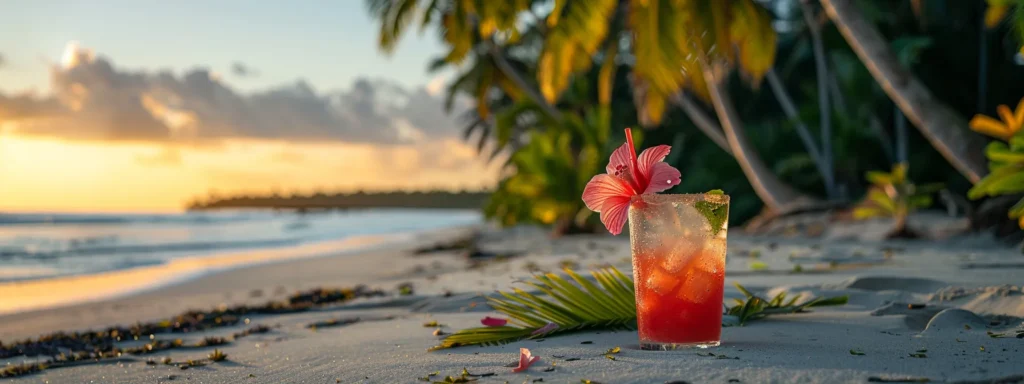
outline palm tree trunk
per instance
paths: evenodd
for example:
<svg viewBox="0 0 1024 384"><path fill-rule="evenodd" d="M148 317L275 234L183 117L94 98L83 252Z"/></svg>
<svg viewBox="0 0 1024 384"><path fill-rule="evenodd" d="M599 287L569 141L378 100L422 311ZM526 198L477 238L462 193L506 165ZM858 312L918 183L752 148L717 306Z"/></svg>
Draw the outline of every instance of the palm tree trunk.
<svg viewBox="0 0 1024 384"><path fill-rule="evenodd" d="M895 108L895 119L894 123L896 140L896 163L905 163L909 165L908 152L908 142L906 122L905 117L900 109Z"/></svg>
<svg viewBox="0 0 1024 384"><path fill-rule="evenodd" d="M697 127L699 129L724 151L732 155L732 151L726 138L720 126L695 102L683 92L679 92L671 97L671 102L682 109L684 112Z"/></svg>
<svg viewBox="0 0 1024 384"><path fill-rule="evenodd" d="M799 117L799 113L794 102L786 90L782 81L778 76L774 69L770 69L766 74L766 79L781 108L790 120L794 123L796 132L803 143L808 154L811 158L822 177L826 188L831 197L831 184L828 177L829 171L827 165L812 136L808 128Z"/></svg>
<svg viewBox="0 0 1024 384"><path fill-rule="evenodd" d="M726 137L733 154L754 190L764 203L768 209L776 213L785 213L797 208L799 204L809 199L805 197L781 181L764 163L743 130L742 123L728 93L726 82L728 71L724 65L706 64L703 69L703 73L711 99L720 121Z"/></svg>
<svg viewBox="0 0 1024 384"><path fill-rule="evenodd" d="M911 73L901 66L877 28L866 20L851 0L820 0L828 15L875 79L909 119L941 154L964 176L974 184L987 174L986 162L983 155L984 139L968 131L965 119L939 100Z"/></svg>
<svg viewBox="0 0 1024 384"><path fill-rule="evenodd" d="M832 200L836 198L831 121L831 107L829 103L828 82L828 73L824 46L819 25L814 18L814 11L810 4L809 0L802 0L801 4L804 17L810 31L813 49L816 72L816 80L818 89L821 145L820 159L823 164L822 173L828 197Z"/></svg>

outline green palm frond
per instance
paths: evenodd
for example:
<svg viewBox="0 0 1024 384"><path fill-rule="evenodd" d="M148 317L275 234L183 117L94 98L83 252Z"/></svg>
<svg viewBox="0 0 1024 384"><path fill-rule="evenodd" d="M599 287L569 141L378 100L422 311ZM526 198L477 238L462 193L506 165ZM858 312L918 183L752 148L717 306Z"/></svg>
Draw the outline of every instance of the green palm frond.
<svg viewBox="0 0 1024 384"><path fill-rule="evenodd" d="M537 276L526 284L547 295L547 299L520 289L515 289L511 292L500 292L500 297L488 298L489 304L497 311L510 318L513 325L497 327L482 327L460 330L447 337L430 350L436 350L469 345L500 345L520 340L594 329L635 329L636 313L633 281L617 269L612 267L591 272L595 283L566 268L568 279L552 273ZM534 333L549 323L557 324L558 328L545 333Z"/></svg>
<svg viewBox="0 0 1024 384"><path fill-rule="evenodd" d="M630 2L629 24L634 36L633 52L636 60L633 70L638 82L645 87L640 112L650 124L658 124L665 110L667 99L684 88L704 100L710 100L701 68L709 63L723 63L739 69L748 81L756 87L775 61L777 36L771 25L771 18L767 11L753 0L715 1L699 1L650 0Z"/></svg>
<svg viewBox="0 0 1024 384"><path fill-rule="evenodd" d="M408 25L412 23L417 7L417 0L367 0L366 2L371 15L380 21L379 39L378 44L381 50L386 53L391 53L397 45L399 39Z"/></svg>
<svg viewBox="0 0 1024 384"><path fill-rule="evenodd" d="M444 338L440 344L430 349L431 351L462 346L477 345L486 346L507 344L518 340L539 338L580 331L610 329L635 329L637 316L633 280L615 268L609 267L592 272L594 283L569 269L565 269L569 279L550 273L536 276L526 284L546 295L548 299L520 289L515 289L511 292L499 292L500 297L488 297L489 305L509 318L511 325L496 327L479 327L460 330ZM800 297L787 298L784 292L769 300L762 299L737 283L737 288L746 296L746 300L736 299L737 305L726 309L726 313L738 317L741 324L773 315L803 312L812 307L844 305L848 300L848 296L816 298L801 304L795 304ZM547 332L537 332L551 322L559 327Z"/></svg>
<svg viewBox="0 0 1024 384"><path fill-rule="evenodd" d="M1024 55L1024 0L987 0L987 7L985 15L985 23L988 28L995 28L1002 24L1004 20L1009 19L1009 23L1013 34L1020 46L1020 52Z"/></svg>
<svg viewBox="0 0 1024 384"><path fill-rule="evenodd" d="M592 58L605 40L609 30L610 19L620 1L614 0L599 0L579 1L557 0L554 9L547 19L547 24L549 28L538 63L537 76L541 92L547 101L552 102L568 87L573 74L588 70L592 64Z"/></svg>
<svg viewBox="0 0 1024 384"><path fill-rule="evenodd" d="M781 292L770 300L764 299L755 295L737 282L736 288L747 297L744 299L734 299L736 305L727 308L726 314L736 316L739 320L739 324L742 325L750 321L762 319L770 315L798 313L806 311L807 308L814 307L845 305L848 301L848 296L842 296L827 298L818 297L801 304L795 304L800 297L787 298L786 292Z"/></svg>

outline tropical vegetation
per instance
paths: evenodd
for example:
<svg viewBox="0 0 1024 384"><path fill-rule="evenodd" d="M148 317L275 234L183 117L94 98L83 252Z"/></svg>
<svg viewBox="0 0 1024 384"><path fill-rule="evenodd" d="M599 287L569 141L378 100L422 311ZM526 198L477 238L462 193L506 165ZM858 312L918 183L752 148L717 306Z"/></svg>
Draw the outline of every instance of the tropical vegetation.
<svg viewBox="0 0 1024 384"><path fill-rule="evenodd" d="M997 109L1002 121L998 121L983 115L977 115L971 122L971 127L975 130L1003 141L992 141L985 150L985 154L989 161L988 166L991 172L967 192L970 199L979 199L986 196L1012 195L1024 193L1024 134L1020 131L1024 123L1024 98L1018 105L1015 111L1011 111L1007 105L1000 105ZM1024 230L1024 196L1010 208L1008 214L1009 218L1018 219L1018 226Z"/></svg>
<svg viewBox="0 0 1024 384"><path fill-rule="evenodd" d="M919 235L908 228L908 218L913 211L931 206L933 202L932 194L944 187L941 183L937 183L919 186L907 179L908 166L904 162L893 166L892 172L871 171L867 173L867 179L872 185L863 201L856 206L853 212L854 217L858 219L866 219L880 217L891 217L894 221L894 227L888 236L911 238Z"/></svg>
<svg viewBox="0 0 1024 384"><path fill-rule="evenodd" d="M800 0L671 1L667 0L518 0L502 2L479 0L366 0L380 27L379 44L388 53L410 28L437 32L448 50L431 65L432 70L453 69L459 74L449 83L447 98L472 100L474 108L462 112L467 138L475 140L484 155L507 162L507 174L486 205L485 213L503 224L534 223L552 225L557 233L601 228L578 199L585 180L600 170L621 127L645 127L643 147L672 144L673 156L666 160L683 172L682 183L671 192L697 192L719 186L732 196L731 222L740 223L758 214L773 216L809 210L851 207L876 188L860 175L907 163L907 178L945 185L952 195L962 195L991 172L985 157L987 138L972 131L965 116L992 114L998 104L1024 96L1024 73L1018 63L1024 38L1024 5L1021 0L960 1Z"/></svg>

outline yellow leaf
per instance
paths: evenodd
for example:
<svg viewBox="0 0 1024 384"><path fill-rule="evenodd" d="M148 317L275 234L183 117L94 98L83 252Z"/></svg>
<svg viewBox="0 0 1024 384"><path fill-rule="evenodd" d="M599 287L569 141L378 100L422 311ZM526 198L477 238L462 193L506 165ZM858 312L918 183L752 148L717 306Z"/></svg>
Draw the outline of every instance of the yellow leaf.
<svg viewBox="0 0 1024 384"><path fill-rule="evenodd" d="M568 0L556 0L555 5L552 11L549 15L546 21L549 28L553 28L558 24L559 18Z"/></svg>
<svg viewBox="0 0 1024 384"><path fill-rule="evenodd" d="M495 21L490 19L485 19L480 21L479 28L479 33L481 38L488 39L493 35L497 28Z"/></svg>
<svg viewBox="0 0 1024 384"><path fill-rule="evenodd" d="M673 0L651 0L644 4L631 4L628 23L634 34L633 46L635 61L633 74L637 82L643 84L645 94L637 100L646 105L651 100L659 98L663 99L679 90L683 85L687 76L680 68L686 61L694 59L693 54L695 48L689 48L689 43L683 42L693 35L691 28L698 27L688 24L683 18L683 6L693 7L691 2L681 2ZM665 110L653 104L652 108L644 108L644 119L650 118L654 121L660 121L661 117L659 112ZM691 57L686 56L684 49L690 49Z"/></svg>
<svg viewBox="0 0 1024 384"><path fill-rule="evenodd" d="M550 102L555 101L560 93L566 89L575 73L588 70L592 64L592 59L607 35L611 17L618 5L618 0L590 0L575 2L559 11L557 16L554 11L547 21L555 24L547 33L538 63L537 76L542 95Z"/></svg>
<svg viewBox="0 0 1024 384"><path fill-rule="evenodd" d="M732 25L731 21L737 20L732 17L732 8L735 6L743 7L735 1L712 1L707 4L709 7L711 27L705 37L710 40L707 46L706 52L711 56L723 58L729 62L734 61L734 47L732 46L735 41L731 33Z"/></svg>
<svg viewBox="0 0 1024 384"><path fill-rule="evenodd" d="M908 166L906 163L900 163L894 165L891 172L892 178L892 184L896 185L901 184L905 182L907 178Z"/></svg>
<svg viewBox="0 0 1024 384"><path fill-rule="evenodd" d="M998 26L1002 21L1005 17L1008 12L1010 7L1007 5L995 5L990 3L987 8L985 12L984 23L987 28L994 28Z"/></svg>
<svg viewBox="0 0 1024 384"><path fill-rule="evenodd" d="M895 211L895 203L890 196L880 189L872 188L868 194L868 200L876 204L878 209L889 212Z"/></svg>
<svg viewBox="0 0 1024 384"><path fill-rule="evenodd" d="M1015 117L1013 113L1007 105L1001 105L1003 104L997 106L997 112L1001 119L1005 122L1008 127L1012 127L1015 121Z"/></svg>
<svg viewBox="0 0 1024 384"><path fill-rule="evenodd" d="M1016 131L1019 131L1021 126L1024 125L1024 97L1019 102L1016 108L1014 116L1014 124L1018 127Z"/></svg>
<svg viewBox="0 0 1024 384"><path fill-rule="evenodd" d="M1004 123L984 115L978 114L973 117L969 123L969 127L976 132L987 135L1004 140L1008 140L1012 135L1009 131L1009 129Z"/></svg>
<svg viewBox="0 0 1024 384"><path fill-rule="evenodd" d="M702 74L702 70L700 63L694 60L695 61L688 61L681 65L682 71L687 75L685 79L684 87L701 100L710 103L711 99L707 87L706 80Z"/></svg>
<svg viewBox="0 0 1024 384"><path fill-rule="evenodd" d="M650 121L653 125L657 125L661 123L665 109L667 96L652 89L646 95L644 107L646 115L649 117Z"/></svg>
<svg viewBox="0 0 1024 384"><path fill-rule="evenodd" d="M886 213L874 207L856 207L853 212L853 217L858 220L879 217L887 216Z"/></svg>
<svg viewBox="0 0 1024 384"><path fill-rule="evenodd" d="M610 104L612 95L612 88L614 84L614 80L617 66L615 62L618 50L618 45L617 41L613 41L609 45L605 52L604 61L599 72L598 81L599 104L602 106L607 106Z"/></svg>
<svg viewBox="0 0 1024 384"><path fill-rule="evenodd" d="M776 52L777 36L771 24L771 17L763 8L750 0L742 0L734 5L730 40L739 52L738 65L740 70L756 88L763 77L773 66Z"/></svg>

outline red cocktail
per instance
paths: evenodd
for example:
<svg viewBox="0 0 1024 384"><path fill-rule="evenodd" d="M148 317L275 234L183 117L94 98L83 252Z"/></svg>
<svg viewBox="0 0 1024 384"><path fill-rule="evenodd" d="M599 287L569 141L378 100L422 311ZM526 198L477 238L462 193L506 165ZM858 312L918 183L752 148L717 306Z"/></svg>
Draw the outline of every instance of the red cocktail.
<svg viewBox="0 0 1024 384"><path fill-rule="evenodd" d="M629 209L629 218L640 344L643 349L673 349L681 347L707 347L720 345L724 282L728 206L729 197L721 194L665 195L645 194L632 197Z"/></svg>

